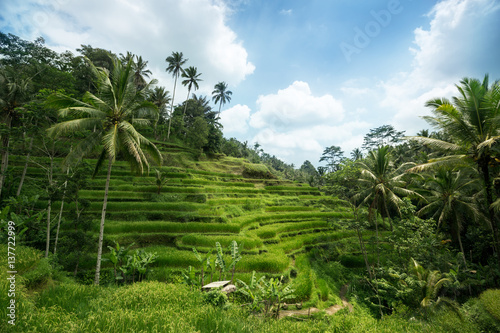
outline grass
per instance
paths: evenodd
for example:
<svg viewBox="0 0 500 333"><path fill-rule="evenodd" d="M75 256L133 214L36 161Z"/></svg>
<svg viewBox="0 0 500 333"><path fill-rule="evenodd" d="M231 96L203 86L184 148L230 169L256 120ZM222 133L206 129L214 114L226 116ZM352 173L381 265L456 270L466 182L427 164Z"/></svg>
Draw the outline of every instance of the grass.
<svg viewBox="0 0 500 333"><path fill-rule="evenodd" d="M237 333L282 332L314 333L325 332L406 332L410 333L474 332L472 325L459 319L455 314L445 311L440 312L429 322L411 321L395 316L388 316L383 320L374 319L368 311L354 302L355 311L351 314L346 310L339 311L334 317L317 317L313 320L266 320L257 316L250 316L238 306L222 309L203 304L201 293L186 286L152 282L144 282L122 287L97 287L72 284L62 284L42 292L32 304L30 311L19 309L16 328L7 327L4 319L0 324L0 329L4 332L101 332L105 333L126 332L233 332Z"/></svg>
<svg viewBox="0 0 500 333"><path fill-rule="evenodd" d="M480 300L483 305L485 308L496 320L500 321L500 289L493 290L491 289L484 292L480 295Z"/></svg>
<svg viewBox="0 0 500 333"><path fill-rule="evenodd" d="M248 250L248 249L252 249L262 247L263 243L262 240L243 236L232 235L228 236L216 235L205 235L189 234L183 236L181 240L183 245L188 245L196 247L198 246L203 247L215 247L215 243L218 242L220 243L222 247L228 247L234 239L238 244L239 244L240 248Z"/></svg>
<svg viewBox="0 0 500 333"><path fill-rule="evenodd" d="M140 233L156 232L163 233L177 233L181 234L186 233L237 233L241 232L239 226L233 224L211 223L189 222L183 223L164 221L136 221L132 222L122 221L110 221L105 226L105 234L113 234L133 232Z"/></svg>

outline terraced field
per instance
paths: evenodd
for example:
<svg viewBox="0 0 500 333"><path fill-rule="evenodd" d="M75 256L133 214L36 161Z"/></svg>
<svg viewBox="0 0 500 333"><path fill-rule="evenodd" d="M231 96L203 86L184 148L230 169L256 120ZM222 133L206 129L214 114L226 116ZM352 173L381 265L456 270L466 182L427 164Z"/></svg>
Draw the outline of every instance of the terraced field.
<svg viewBox="0 0 500 333"><path fill-rule="evenodd" d="M317 188L281 179L244 177L245 169L254 167L244 160L225 157L199 162L183 160L190 163L187 167L165 166L158 168L168 179L158 196L153 173L139 177L132 175L126 163L118 161L113 165L105 227L105 246L118 242L122 245L135 244L135 246L158 254L154 270L155 276L165 278L173 271L187 268L189 265L198 268L199 264L192 250L193 246L200 252L208 252L219 241L224 248L234 239L242 247L243 257L236 267L237 278L245 279L254 270L262 274L287 274L293 270L299 274L307 274L307 264L300 266L298 258L313 248L335 243L358 244L354 231L338 229L339 225L344 221L352 219L352 214L346 203L340 200L323 196ZM105 175L101 174L91 180L86 188L80 191L80 197L91 201L86 213L93 218L93 230L97 235L104 194ZM22 173L22 158L13 158L12 166L17 172ZM28 170L28 175L39 176L44 171L32 164ZM75 208L66 202L63 209L66 213ZM166 154L184 154L177 148L170 153L168 147ZM91 269L95 263L89 262L81 266ZM60 207L59 203L55 202L53 207Z"/></svg>

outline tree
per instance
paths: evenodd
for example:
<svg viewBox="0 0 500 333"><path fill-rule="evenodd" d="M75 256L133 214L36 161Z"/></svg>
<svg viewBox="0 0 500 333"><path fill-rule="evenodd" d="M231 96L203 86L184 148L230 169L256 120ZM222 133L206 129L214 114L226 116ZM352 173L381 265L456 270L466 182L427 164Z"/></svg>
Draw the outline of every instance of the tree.
<svg viewBox="0 0 500 333"><path fill-rule="evenodd" d="M198 77L203 73L197 73L197 68L192 66L191 66L187 68L186 68L184 72L182 73L182 77L187 79L181 81L183 85L188 87L188 91L186 101L189 99L189 96L192 88L194 87L194 91L195 90L199 89L198 81L203 81ZM187 105L187 103L186 103L183 115L183 117L185 116Z"/></svg>
<svg viewBox="0 0 500 333"><path fill-rule="evenodd" d="M212 100L213 100L215 104L219 103L219 109L218 114L220 115L222 105L227 103L230 102L232 93L231 91L227 90L228 86L227 83L223 82L218 82L214 87L214 89L212 93Z"/></svg>
<svg viewBox="0 0 500 333"><path fill-rule="evenodd" d="M156 118L154 126L155 137L157 138L157 129L158 123L166 120L168 115L166 111L167 110L167 106L171 99L169 95L169 91L168 91L163 87L155 87L149 97L149 101L151 102L158 108L158 112Z"/></svg>
<svg viewBox="0 0 500 333"><path fill-rule="evenodd" d="M365 135L363 144L362 148L369 151L380 147L397 144L401 141L404 135L404 131L396 131L392 125L384 125L374 129L370 129L370 133Z"/></svg>
<svg viewBox="0 0 500 333"><path fill-rule="evenodd" d="M356 148L352 150L351 155L352 160L355 161L361 160L363 158L363 154L361 150L362 149Z"/></svg>
<svg viewBox="0 0 500 333"><path fill-rule="evenodd" d="M139 90L144 88L147 84L148 83L145 78L149 78L149 77L152 73L149 69L145 69L147 68L148 61L144 61L141 56L135 56L136 60L133 65L134 73L134 83Z"/></svg>
<svg viewBox="0 0 500 333"><path fill-rule="evenodd" d="M10 141L12 128L20 118L20 114L19 112L24 103L28 101L30 97L31 91L30 79L21 77L13 67L0 68L0 103L1 137L1 158L0 181L0 195L1 195L8 166Z"/></svg>
<svg viewBox="0 0 500 333"><path fill-rule="evenodd" d="M167 72L172 74L172 77L174 77L174 88L172 97L171 101L170 116L167 138L169 139L170 133L171 122L173 114L174 108L173 109L176 87L177 79L181 73L184 73L182 66L186 63L188 59L183 59L183 52L172 52L172 55L166 58L166 62L168 62L168 66L166 69Z"/></svg>
<svg viewBox="0 0 500 333"><path fill-rule="evenodd" d="M75 131L96 129L82 140L68 155L66 159L67 163L80 159L95 148L102 145L103 149L98 159L94 173L94 176L107 158L108 164L106 183L101 217L95 280L95 284L99 284L105 217L112 164L120 153L129 162L132 169L138 173L142 173L149 168L149 157L161 163L162 158L158 149L135 129L134 125L148 124L150 122L142 117L157 112L156 106L145 100L145 89L138 91L134 83L133 63L129 61L126 65L113 56L113 68L111 72L103 68L97 68L89 61L90 66L96 78L96 83L99 94L95 95L88 92L79 100L57 92L49 98L49 104L59 109L60 117L73 116L72 120L65 121L52 126L48 131L50 135L55 137L70 134Z"/></svg>
<svg viewBox="0 0 500 333"><path fill-rule="evenodd" d="M393 229L389 208L390 207L396 211L398 215L401 215L399 208L402 203L401 197L406 196L414 196L424 198L412 190L406 188L406 182L403 178L408 175L403 172L413 164L405 164L396 169L393 166L390 150L390 146L385 146L369 152L367 158L362 162L358 162L361 172L359 181L360 185L365 189L355 195L354 199L362 204L369 204L370 216L372 216L373 210L378 211L383 218L388 217L391 225L391 230Z"/></svg>
<svg viewBox="0 0 500 333"><path fill-rule="evenodd" d="M434 176L427 181L427 185L430 194L425 197L428 203L417 213L421 216L426 214L438 222L438 228L443 224L447 222L451 225L451 228L459 244L465 266L467 266L461 238L461 231L463 228L463 224L471 220L475 221L479 220L480 213L475 204L475 199L470 193L477 193L477 179L469 177L464 169L455 172L449 169L440 168Z"/></svg>
<svg viewBox="0 0 500 333"><path fill-rule="evenodd" d="M495 149L500 143L500 82L496 82L489 88L489 78L486 74L482 82L477 79L465 78L460 81L460 85L456 85L459 94L450 100L443 98L437 98L427 101L426 106L431 108L432 116L423 117L427 122L437 129L444 132L444 136L449 138L450 142L422 136L410 138L411 139L445 153L445 156L431 160L413 169L417 172L439 166L454 166L465 162L475 165L482 179L485 191L486 205L485 209L488 213L494 240L494 249L497 254L498 263L500 267L500 241L498 233L498 218L494 211L493 170L500 165Z"/></svg>
<svg viewBox="0 0 500 333"><path fill-rule="evenodd" d="M343 158L344 153L339 146L332 146L325 148L321 158L320 158L319 162L327 161L327 166L331 172L334 172L338 170L341 162Z"/></svg>

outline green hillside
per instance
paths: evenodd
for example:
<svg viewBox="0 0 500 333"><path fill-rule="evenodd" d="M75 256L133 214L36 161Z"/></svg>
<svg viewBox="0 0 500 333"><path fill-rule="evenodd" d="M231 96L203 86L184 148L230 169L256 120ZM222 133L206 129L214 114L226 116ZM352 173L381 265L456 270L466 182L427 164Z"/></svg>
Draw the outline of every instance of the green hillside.
<svg viewBox="0 0 500 333"><path fill-rule="evenodd" d="M297 269L294 258L331 242L356 242L354 232L338 229L343 222L352 219L352 213L346 202L323 195L316 187L277 178L262 164L251 164L247 160L223 156L198 161L194 160L189 149L174 145L160 145L166 160L170 159L173 166L154 167L167 179L158 195L153 169L148 175L138 176L132 174L127 163L118 161L113 165L105 223L105 248L117 242L124 247L133 244L132 249L142 249L159 254L151 275L168 279L169 273L177 274L190 265L198 269L200 265L192 250L193 246L200 252L208 252L218 242L226 248L234 239L239 245L244 256L236 267L237 278L244 278L253 271L281 275ZM88 181L87 186L79 191L79 197L90 202L84 214L92 220L91 233L98 234L104 191L105 175L100 174ZM42 176L36 160L28 167L28 177L34 178ZM83 272L95 269L95 259L80 263L79 268ZM23 158L12 156L12 166L13 170L21 170L24 165ZM63 210L65 215L75 210L75 203L65 202ZM41 208L46 207L48 201L41 197L37 204ZM112 267L104 265L109 282ZM61 204L60 200L52 203L55 211ZM71 223L62 224L62 229L72 228ZM89 164L96 164L95 160L88 159ZM251 177L244 174L253 169ZM62 159L56 159L54 163L61 163Z"/></svg>

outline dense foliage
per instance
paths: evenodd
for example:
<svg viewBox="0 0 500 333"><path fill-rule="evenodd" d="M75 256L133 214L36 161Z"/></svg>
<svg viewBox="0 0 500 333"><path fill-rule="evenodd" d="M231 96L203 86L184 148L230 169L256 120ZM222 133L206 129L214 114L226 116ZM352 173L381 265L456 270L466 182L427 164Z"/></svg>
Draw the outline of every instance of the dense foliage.
<svg viewBox="0 0 500 333"><path fill-rule="evenodd" d="M219 116L222 105L231 102L232 93L224 80L215 84L212 97L192 95L203 75L178 51L166 57L166 69L175 79L172 97L165 87L158 87L143 57L129 53L120 55L84 44L76 56L70 52L59 54L45 47L43 39L30 42L0 32L0 156L0 240L5 244L12 220L16 231L18 331L217 331L246 332L405 331L410 332L499 331L498 294L500 271L500 83L464 78L457 86L457 95L451 100L436 98L426 103L434 115L425 118L436 132L422 131L415 137L403 138L404 133L387 124L369 131L361 148L354 149L347 159L339 146L326 146L317 168L308 160L298 168L264 152L259 145L223 137ZM208 282L230 278L240 290L229 296L216 289L202 295L197 289ZM300 316L302 307L315 314L300 319L310 321L268 320L250 314L263 313L265 317L280 317L286 308ZM174 95L178 79L189 89L185 101ZM0 292L7 295L9 286L2 269ZM7 301L2 295L0 313L5 318Z"/></svg>

